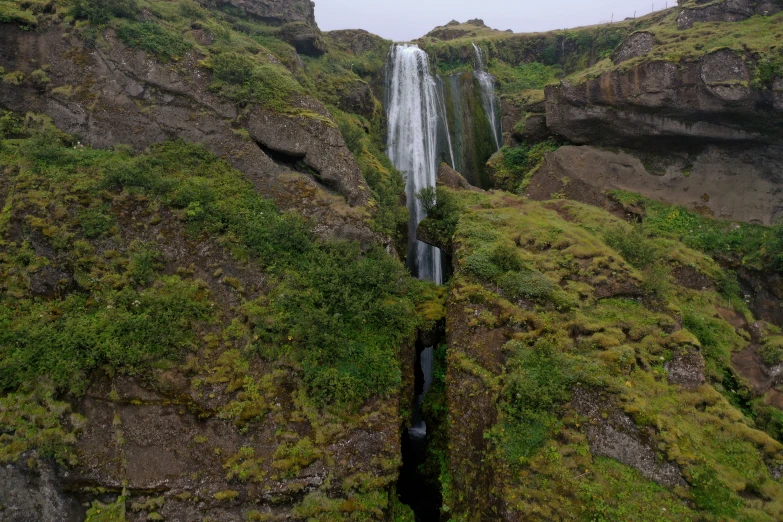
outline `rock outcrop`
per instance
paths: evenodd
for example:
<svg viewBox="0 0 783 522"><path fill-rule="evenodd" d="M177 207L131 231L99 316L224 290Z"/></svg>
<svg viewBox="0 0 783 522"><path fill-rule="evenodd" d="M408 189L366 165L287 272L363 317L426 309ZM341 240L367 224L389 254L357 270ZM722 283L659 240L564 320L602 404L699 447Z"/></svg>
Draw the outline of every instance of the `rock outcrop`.
<svg viewBox="0 0 783 522"><path fill-rule="evenodd" d="M323 223L326 234L371 240L372 235L358 216L335 211L330 205L311 204L305 199L291 197L298 191L293 184L296 178L317 192L340 194L352 206L362 206L369 200L370 192L351 154L322 104L308 97L298 97L291 113L280 113L259 107L239 113L235 105L209 91L210 74L199 66L199 55L190 52L177 66L161 64L149 58L145 52L128 48L110 31L104 35L105 44L90 49L75 35L62 36L68 28L55 24L31 33L6 24L0 34L0 65L7 70L27 74L42 66L48 66L52 83L44 93L30 80L17 85L0 82L0 106L23 113L31 111L49 115L59 128L77 137L83 144L102 148L124 143L140 151L155 143L178 138L202 144L246 174L260 192L276 199L285 208L295 207ZM291 176L300 158L307 170L297 176ZM243 136L242 128L253 129ZM291 141L281 141L280 136L287 136Z"/></svg>
<svg viewBox="0 0 783 522"><path fill-rule="evenodd" d="M632 35L612 53L612 61L616 64L638 57L647 55L652 49L654 44L654 36L648 32L637 32Z"/></svg>
<svg viewBox="0 0 783 522"><path fill-rule="evenodd" d="M664 171L648 171L640 159L626 152L613 152L588 146L564 146L547 156L542 166L533 176L527 192L533 199L546 200L558 192L569 198L612 209L614 205L605 196L606 191L623 190L642 194L648 197L682 205L699 212L717 217L770 225L783 215L783 203L780 198L780 187L783 182L783 177L776 166L783 162L783 150L775 149L777 161L755 155L753 149L709 147L690 158L666 157L669 165Z"/></svg>
<svg viewBox="0 0 783 522"><path fill-rule="evenodd" d="M783 136L783 128L778 124L781 113L775 91L751 89L746 58L730 50L719 50L691 63L676 64L662 60L645 61L629 69L609 72L580 83L567 82L547 87L547 125L551 130L575 143L613 145L648 148L657 144L666 148L684 144L691 147L710 142L770 145L779 144Z"/></svg>
<svg viewBox="0 0 783 522"><path fill-rule="evenodd" d="M318 29L315 18L315 4L310 0L197 0L202 4L209 7L215 7L230 6L248 16L272 25L282 25L294 22L303 22L313 28Z"/></svg>
<svg viewBox="0 0 783 522"><path fill-rule="evenodd" d="M687 4L681 9L677 19L678 29L688 29L698 22L734 22L744 20L756 14L767 15L780 11L783 7L779 1L773 0L720 0L716 2L708 0L680 0L680 4Z"/></svg>

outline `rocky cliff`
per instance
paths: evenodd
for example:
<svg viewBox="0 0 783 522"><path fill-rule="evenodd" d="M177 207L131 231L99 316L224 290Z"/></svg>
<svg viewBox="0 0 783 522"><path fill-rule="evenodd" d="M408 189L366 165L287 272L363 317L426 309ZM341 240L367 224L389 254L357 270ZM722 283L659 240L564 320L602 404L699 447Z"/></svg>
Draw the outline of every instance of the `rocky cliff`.
<svg viewBox="0 0 783 522"><path fill-rule="evenodd" d="M358 282L371 273L401 290L412 281L393 255L408 216L400 201L404 182L379 149L370 123L380 104L368 85L380 68L352 69L353 53L367 55L367 38L346 33L324 38L314 23L312 2L246 2L115 3L99 1L0 6L0 206L0 286L2 290L0 397L0 520L175 520L378 519L401 509L393 492L400 462L399 428L408 406L399 400L398 385L414 364L397 351L412 345L416 324L412 294L387 299L351 289L351 281L379 290L378 281ZM390 326L349 333L353 324L362 330L377 321L365 315L381 303L401 309L385 311ZM350 370L332 347L366 355ZM327 285L318 291L310 276Z"/></svg>

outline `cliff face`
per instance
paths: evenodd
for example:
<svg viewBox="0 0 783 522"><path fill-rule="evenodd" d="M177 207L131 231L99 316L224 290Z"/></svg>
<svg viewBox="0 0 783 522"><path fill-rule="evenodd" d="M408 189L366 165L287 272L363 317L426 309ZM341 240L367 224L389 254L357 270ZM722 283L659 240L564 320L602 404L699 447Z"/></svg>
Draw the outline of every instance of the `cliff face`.
<svg viewBox="0 0 783 522"><path fill-rule="evenodd" d="M384 163L362 113L374 118L379 104L368 84L376 70L352 71L348 50L330 38L327 56L302 45L299 29L325 43L314 22L312 2L203 2L221 12L173 2L170 10L110 14L104 26L70 18L67 4L35 13L35 31L0 23L0 208L0 279L2 316L0 390L0 501L3 520L183 520L381 519L398 507L393 490L400 462L401 403L397 387L414 363L397 354L415 335L413 301L366 296L364 311L332 310L361 296L337 272L380 261L392 271L384 275L379 265L369 271L394 286L411 281L393 254L397 223L405 223L402 176ZM403 307L390 314L394 341L376 327L347 341L325 342L367 355L348 373L373 380L372 390L350 398L355 386L343 380L341 398L317 395L305 368L324 368L324 383L343 378L332 364L297 344L315 342L323 334L348 334L347 323L370 324L375 320L359 317L379 303ZM319 289L302 279L321 271L330 289ZM273 301L301 300L275 312L266 307ZM351 52L366 53L366 38L357 37ZM52 319L28 329L27 319ZM19 254L33 261L24 272ZM314 54L305 66L300 53ZM384 368L366 366L372 358Z"/></svg>
<svg viewBox="0 0 783 522"><path fill-rule="evenodd" d="M631 182L624 188L673 202L688 203L691 208L702 208L718 217L772 224L781 214L779 195L783 134L779 121L783 111L783 58L773 40L781 19L779 8L763 2L714 2L702 7L688 1L658 24L633 34L613 52L611 59L546 88L546 119L549 130L576 144L619 147L640 158L653 176L633 174L624 177ZM589 175L578 167L566 167L561 176L574 176L590 184ZM603 173L592 186L601 191ZM674 187L695 191L685 197ZM682 22L697 16L698 26ZM717 12L736 16L709 16ZM611 171L609 164L598 170ZM726 197L736 202L725 205Z"/></svg>
<svg viewBox="0 0 783 522"><path fill-rule="evenodd" d="M277 26L295 22L302 22L313 28L318 29L315 17L315 4L310 0L198 0L200 4L209 7L230 7L240 11L245 15L272 25Z"/></svg>

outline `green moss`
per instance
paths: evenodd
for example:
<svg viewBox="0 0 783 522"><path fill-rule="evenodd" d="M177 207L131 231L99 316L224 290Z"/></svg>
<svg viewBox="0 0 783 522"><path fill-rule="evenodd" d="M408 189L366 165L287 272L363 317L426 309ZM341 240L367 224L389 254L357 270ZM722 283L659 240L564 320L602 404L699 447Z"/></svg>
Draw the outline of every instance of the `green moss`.
<svg viewBox="0 0 783 522"><path fill-rule="evenodd" d="M523 194L527 188L534 172L540 167L546 154L557 149L560 145L552 140L530 145L526 143L514 148L506 146L502 148L489 160L488 165L492 171L493 185L497 188L516 194Z"/></svg>
<svg viewBox="0 0 783 522"><path fill-rule="evenodd" d="M77 433L82 427L85 421L82 417L71 412L70 404L55 400L52 387L44 384L32 392L22 392L9 394L0 400L0 462L13 462L29 450L36 449L42 458L52 458L62 464L76 464L76 456L71 446L75 443Z"/></svg>
<svg viewBox="0 0 783 522"><path fill-rule="evenodd" d="M239 496L239 492L234 490L221 490L223 491L216 492L213 496L216 500L221 501L229 501L229 502L234 500Z"/></svg>
<svg viewBox="0 0 783 522"><path fill-rule="evenodd" d="M473 520L489 506L470 490L487 479L508 508L533 520L568 519L578 512L593 520L774 520L782 514L777 499L781 489L765 464L783 459L783 446L754 427L753 414L770 435L781 436L781 419L770 409L748 402L731 369L731 352L747 347L748 341L716 312L725 298L710 288L698 291L672 286L669 291L650 300L644 287L655 279L648 270L688 260L689 264L716 280L722 273L705 255L688 249L665 233L647 224L637 230L602 210L569 201L532 202L503 193L463 192L450 193L457 200L454 237L455 271L449 298L450 340L447 385L448 408L464 421L449 424L447 442L438 444L447 469L440 474L445 503L453 520ZM675 462L683 472L684 486L667 490L623 464L591 454L584 422L568 403L575 386L602 394L607 403L599 407L602 419L622 414L635 421L661 459ZM706 360L707 383L693 390L668 385L666 365L676 350L700 351ZM533 270L570 301L569 307L559 309L554 298L541 291L535 302L518 298L497 282L499 276ZM470 437L478 422L489 422L481 444ZM498 406L491 413L473 406L477 395ZM473 466L477 454L482 456L481 470ZM482 470L493 469L491 480Z"/></svg>
<svg viewBox="0 0 783 522"><path fill-rule="evenodd" d="M127 499L125 491L121 494L116 501L110 504L104 504L97 500L92 503L91 507L87 510L85 522L126 522L126 515L125 503Z"/></svg>

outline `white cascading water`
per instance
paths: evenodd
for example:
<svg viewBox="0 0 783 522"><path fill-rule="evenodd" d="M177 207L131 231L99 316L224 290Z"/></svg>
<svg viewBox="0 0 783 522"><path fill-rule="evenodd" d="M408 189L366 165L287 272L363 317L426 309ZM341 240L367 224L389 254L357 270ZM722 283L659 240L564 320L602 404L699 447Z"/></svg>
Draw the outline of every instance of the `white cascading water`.
<svg viewBox="0 0 783 522"><path fill-rule="evenodd" d="M394 45L389 56L388 107L388 155L395 167L406 175L406 193L410 212L409 233L411 240L409 247L409 258L412 270L420 279L433 281L438 284L442 284L441 253L439 249L415 240L416 228L426 216L421 203L416 196L423 188L435 186L438 169L438 135L440 124L438 87L435 79L430 72L427 54L415 45Z"/></svg>
<svg viewBox="0 0 783 522"><path fill-rule="evenodd" d="M499 151L501 147L500 135L502 134L497 116L496 107L495 82L495 78L485 70L482 50L473 43L473 45L476 61L476 65L474 74L481 87L481 93L482 103L491 127L496 146Z"/></svg>
<svg viewBox="0 0 783 522"><path fill-rule="evenodd" d="M453 165L454 160L445 113L442 86L430 72L428 55L415 45L394 45L390 51L387 75L388 155L395 167L406 175L406 193L410 212L409 231L409 263L413 272L421 279L442 284L441 250L415 239L417 226L426 216L421 203L416 196L424 187L435 187L438 169L438 137L446 135ZM426 425L420 415L421 402L432 381L432 347L426 347L420 355L421 369L424 377L423 392L416 397L413 425L407 430L412 439L422 439L426 434Z"/></svg>

